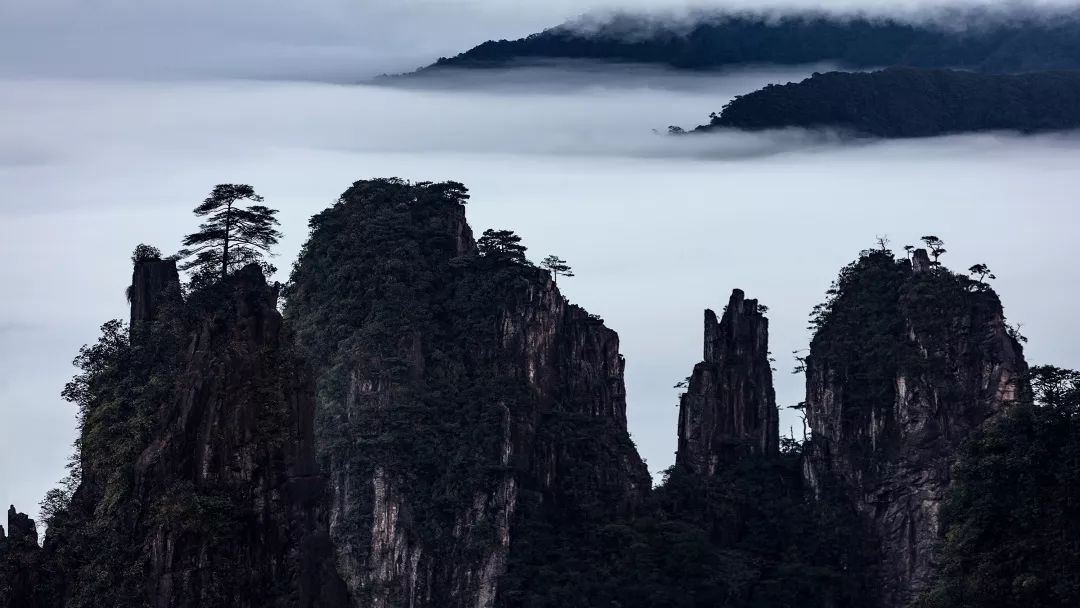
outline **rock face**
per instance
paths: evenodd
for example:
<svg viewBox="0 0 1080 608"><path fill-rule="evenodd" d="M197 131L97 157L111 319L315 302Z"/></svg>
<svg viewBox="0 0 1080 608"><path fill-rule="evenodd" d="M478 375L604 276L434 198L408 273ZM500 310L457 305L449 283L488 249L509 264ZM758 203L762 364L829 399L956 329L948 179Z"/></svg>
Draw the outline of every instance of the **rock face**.
<svg viewBox="0 0 1080 608"><path fill-rule="evenodd" d="M196 498L196 513L206 513L199 501L221 504L224 529L194 530L184 516L159 518L146 539L150 555L150 594L156 607L299 605L304 606L346 606L344 587L335 572L326 528L325 483L315 464L313 431L314 387L302 364L290 358L280 316L276 309L277 293L267 285L259 268L252 265L227 278L221 286L223 301L198 319L177 382L176 399L161 412L162 427L135 465L135 485L151 502L157 497L191 492ZM149 284L135 292L158 290L153 273L147 273Z"/></svg>
<svg viewBox="0 0 1080 608"><path fill-rule="evenodd" d="M1007 329L999 300L990 289L932 264L924 251L919 250L911 263L872 253L842 273L837 296L828 309L814 339L807 363L807 419L813 435L804 466L807 479L819 492L835 489L848 496L880 548L880 604L890 608L905 606L933 582L937 566L936 546L940 539L938 513L960 443L989 416L1028 394L1024 378L1027 369L1020 346Z"/></svg>
<svg viewBox="0 0 1080 608"><path fill-rule="evenodd" d="M37 547L38 543L38 533L34 520L30 519L26 514L18 512L12 504L8 509L7 518L8 523L7 542L12 546L24 546ZM2 532L0 532L0 539L4 538Z"/></svg>
<svg viewBox="0 0 1080 608"><path fill-rule="evenodd" d="M678 452L676 462L697 474L712 475L721 460L733 459L745 454L774 455L778 450L778 419L768 345L768 321L759 308L757 300L747 300L741 290L735 289L719 323L713 310L705 310L704 360L695 366L686 391L680 401Z"/></svg>
<svg viewBox="0 0 1080 608"><path fill-rule="evenodd" d="M131 290L132 314L130 340L119 324L107 324L102 342L82 352L94 362L64 392L82 408L79 465L81 481L66 505L51 517L43 554L13 597L32 589L34 596L13 604L21 608L151 606L156 608L265 607L342 608L348 605L347 590L337 574L328 531L325 479L316 467L313 432L315 397L312 375L294 354L276 307L278 290L268 286L258 266L249 266L182 301L173 262L139 261ZM26 516L10 516L11 537L36 545L36 533Z"/></svg>
<svg viewBox="0 0 1080 608"><path fill-rule="evenodd" d="M41 550L38 544L38 536L35 522L25 514L18 512L12 504L7 513L8 533L5 537L4 527L0 525L0 608L16 608L33 607L40 604L37 589L41 584Z"/></svg>
<svg viewBox="0 0 1080 608"><path fill-rule="evenodd" d="M175 259L140 259L135 262L129 299L130 303L130 319L132 323L154 321L161 308L167 303L175 303L180 301L180 282Z"/></svg>
<svg viewBox="0 0 1080 608"><path fill-rule="evenodd" d="M581 308L568 304L544 270L479 252L464 217L465 189L459 184L411 184L397 179L355 183L334 207L312 219L312 234L295 271L286 313L301 346L318 368L320 392L319 440L323 460L334 490L331 531L355 606L487 608L497 604L499 578L527 520L598 520L632 512L649 490L650 479L627 434L622 360L616 334Z"/></svg>

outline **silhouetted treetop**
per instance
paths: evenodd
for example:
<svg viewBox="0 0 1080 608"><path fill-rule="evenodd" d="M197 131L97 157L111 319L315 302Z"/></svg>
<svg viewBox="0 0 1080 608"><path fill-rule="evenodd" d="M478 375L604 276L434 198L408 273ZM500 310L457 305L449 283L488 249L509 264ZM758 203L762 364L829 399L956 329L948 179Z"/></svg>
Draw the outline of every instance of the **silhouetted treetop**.
<svg viewBox="0 0 1080 608"><path fill-rule="evenodd" d="M551 273L553 280L556 284L559 276L573 277L574 275L569 265L557 255L549 255L541 261L541 267L547 270Z"/></svg>
<svg viewBox="0 0 1080 608"><path fill-rule="evenodd" d="M526 247L520 244L521 238L510 230L501 230L487 229L482 235L477 244L480 255L495 261L505 262L517 264L529 265L531 263L525 258Z"/></svg>
<svg viewBox="0 0 1080 608"><path fill-rule="evenodd" d="M270 255L270 249L282 235L276 228L279 223L275 217L277 210L261 205L263 198L256 193L250 185L222 184L215 187L210 195L193 211L197 216L207 218L197 232L188 235L183 241L185 248L178 255L186 260L179 269L192 271L192 284L203 285L223 278L232 272L252 263L257 263L264 267L264 271L274 271L264 258Z"/></svg>

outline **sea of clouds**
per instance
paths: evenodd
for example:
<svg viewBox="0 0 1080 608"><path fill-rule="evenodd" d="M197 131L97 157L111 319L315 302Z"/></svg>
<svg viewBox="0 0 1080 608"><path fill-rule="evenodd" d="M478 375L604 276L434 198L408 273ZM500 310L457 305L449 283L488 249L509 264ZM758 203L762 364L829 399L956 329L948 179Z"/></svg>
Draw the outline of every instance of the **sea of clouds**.
<svg viewBox="0 0 1080 608"><path fill-rule="evenodd" d="M411 81L405 86L357 84L378 73L409 69L491 37L517 37L592 8L579 2L272 2L101 2L47 1L0 7L0 193L0 399L0 501L34 513L37 501L61 476L75 431L74 408L58 398L79 345L95 340L101 322L126 316L131 249L144 241L171 253L197 224L190 211L217 182L251 183L280 213L284 238L276 263L287 270L306 236L306 222L355 180L379 176L462 181L473 189L468 218L477 232L489 227L516 229L536 260L552 252L569 260L578 276L560 283L567 295L619 331L626 356L631 433L655 474L674 461L678 382L700 361L702 309L722 307L735 286L769 306L779 401L784 405L801 401L802 383L789 352L807 346L806 318L840 268L885 233L900 247L931 231L945 238L954 269L985 261L995 272L1008 315L1030 338L1028 360L1080 368L1080 322L1073 310L1080 269L1066 262L1077 255L1075 181L1080 145L1073 135L1018 137L1005 134L877 143L801 131L674 138L661 135L669 124L698 125L734 95L774 82L802 79L819 66L690 75L637 66L558 65ZM786 411L782 424L799 434L798 418Z"/></svg>

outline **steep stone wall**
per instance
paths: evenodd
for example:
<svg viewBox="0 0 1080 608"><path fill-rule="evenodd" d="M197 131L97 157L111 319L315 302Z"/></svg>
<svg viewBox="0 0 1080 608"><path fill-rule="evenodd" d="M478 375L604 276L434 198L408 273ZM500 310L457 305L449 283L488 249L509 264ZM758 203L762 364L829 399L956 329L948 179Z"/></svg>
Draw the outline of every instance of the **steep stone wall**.
<svg viewBox="0 0 1080 608"><path fill-rule="evenodd" d="M174 608L293 606L308 608L342 608L348 605L347 590L337 574L328 532L325 483L315 463L313 428L315 393L310 373L293 354L276 307L277 291L267 284L258 266L251 265L183 301L173 261L139 260L129 294L132 304L130 340L119 324L107 324L103 341L82 353L92 361L65 392L83 408L79 458L81 481L66 505L52 515L44 548L39 550L32 520L9 513L9 537L0 544L33 547L34 556L16 564L15 589L5 594L18 608L105 607L132 605Z"/></svg>
<svg viewBox="0 0 1080 608"><path fill-rule="evenodd" d="M649 491L650 477L627 436L622 360L617 335L585 311L566 302L545 271L480 256L464 215L465 189L459 184L412 184L395 179L357 182L334 207L312 219L312 236L294 273L286 314L302 347L318 368L320 388L320 444L334 490L332 534L356 606L422 606L491 608L497 602L498 585L524 517L600 518L631 512Z"/></svg>
<svg viewBox="0 0 1080 608"><path fill-rule="evenodd" d="M989 288L952 274L932 263L924 250L918 250L911 262L869 261L851 274L851 289L841 293L813 342L807 364L807 420L813 435L804 470L809 483L820 490L827 486L845 492L862 516L880 551L880 588L882 605L891 608L904 606L932 584L937 572L937 545L941 539L938 513L960 445L987 417L1027 395L1024 377L1027 369L1020 346L1008 333L999 300ZM877 272L871 285L859 289L859 281ZM846 319L861 326L852 330Z"/></svg>
<svg viewBox="0 0 1080 608"><path fill-rule="evenodd" d="M41 588L44 582L42 570L42 551L38 544L38 535L35 522L25 514L17 511L12 504L7 513L7 535L0 525L0 608L35 608L43 605L48 596Z"/></svg>
<svg viewBox="0 0 1080 608"><path fill-rule="evenodd" d="M159 517L149 531L150 584L155 606L260 606L264 605L345 606L345 593L334 569L325 522L324 481L315 464L312 424L314 413L314 387L303 364L291 357L276 306L277 292L267 285L259 268L252 264L226 279L220 287L222 302L200 316L185 354L174 400L161 411L162 428L142 454L135 468L135 484L150 505L162 496L191 492L196 498L196 512L224 518L206 528L179 517Z"/></svg>
<svg viewBox="0 0 1080 608"><path fill-rule="evenodd" d="M170 303L180 302L180 280L175 260L165 259L146 258L137 260L134 265L131 288L128 295L130 304L130 323L151 322L155 320L163 307Z"/></svg>

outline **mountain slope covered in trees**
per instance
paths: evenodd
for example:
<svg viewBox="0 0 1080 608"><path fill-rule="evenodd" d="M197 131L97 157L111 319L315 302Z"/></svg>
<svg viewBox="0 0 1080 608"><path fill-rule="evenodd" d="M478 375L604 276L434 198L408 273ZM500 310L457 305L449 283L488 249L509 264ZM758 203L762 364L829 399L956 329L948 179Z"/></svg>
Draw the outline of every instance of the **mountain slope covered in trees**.
<svg viewBox="0 0 1080 608"><path fill-rule="evenodd" d="M624 14L613 17L586 17L516 40L487 41L456 56L442 59L425 69L498 67L523 62L566 59L659 64L681 69L711 69L769 64L792 65L827 63L849 68L868 68L894 66L957 68L996 72L1066 69L1080 68L1080 21L1075 11L1037 13L960 9L917 21L868 14L798 13L775 14L769 13L698 14L691 17L671 17Z"/></svg>
<svg viewBox="0 0 1080 608"><path fill-rule="evenodd" d="M867 73L832 72L815 75L798 83L767 86L757 91L736 97L715 114L709 124L698 127L697 132L726 128L757 130L789 128L828 128L881 137L922 137L982 131L1012 131L1031 133L1080 129L1080 72L1043 72L1012 75L986 74L962 71L891 68Z"/></svg>

